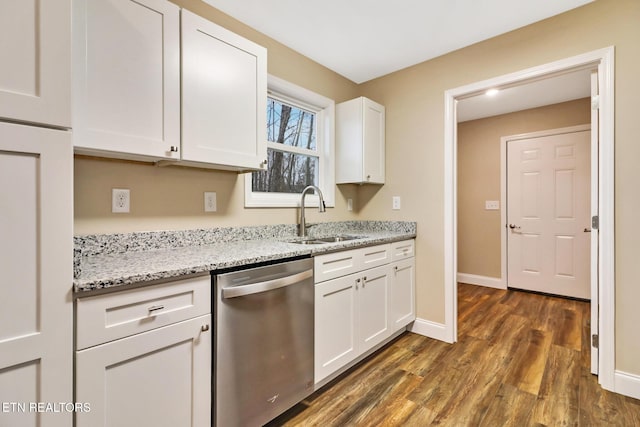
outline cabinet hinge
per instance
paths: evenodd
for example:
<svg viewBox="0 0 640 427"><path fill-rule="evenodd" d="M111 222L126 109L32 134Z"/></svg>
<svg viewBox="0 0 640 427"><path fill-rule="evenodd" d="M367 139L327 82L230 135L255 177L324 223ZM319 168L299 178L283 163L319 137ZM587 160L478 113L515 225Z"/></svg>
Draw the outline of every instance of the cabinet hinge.
<svg viewBox="0 0 640 427"><path fill-rule="evenodd" d="M592 224L592 229L599 229L599 216L597 215L595 216L593 216L592 219L591 226Z"/></svg>
<svg viewBox="0 0 640 427"><path fill-rule="evenodd" d="M599 348L599 335L595 334L593 334L592 337L592 347L597 348Z"/></svg>
<svg viewBox="0 0 640 427"><path fill-rule="evenodd" d="M593 95L591 99L591 109L594 110L599 110L599 95Z"/></svg>

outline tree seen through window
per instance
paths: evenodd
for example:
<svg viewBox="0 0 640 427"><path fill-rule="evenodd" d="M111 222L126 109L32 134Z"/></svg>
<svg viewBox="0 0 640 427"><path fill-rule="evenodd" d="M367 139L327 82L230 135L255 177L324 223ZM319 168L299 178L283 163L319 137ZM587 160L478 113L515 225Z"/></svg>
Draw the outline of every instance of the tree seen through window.
<svg viewBox="0 0 640 427"><path fill-rule="evenodd" d="M317 185L318 179L319 156L317 151L316 138L316 113L304 109L270 97L267 103L267 170L252 173L252 192L300 193L307 185Z"/></svg>

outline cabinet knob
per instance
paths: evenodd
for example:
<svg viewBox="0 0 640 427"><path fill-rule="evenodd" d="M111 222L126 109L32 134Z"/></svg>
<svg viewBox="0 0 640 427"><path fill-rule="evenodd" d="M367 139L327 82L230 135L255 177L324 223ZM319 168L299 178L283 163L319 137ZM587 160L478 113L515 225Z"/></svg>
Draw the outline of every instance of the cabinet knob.
<svg viewBox="0 0 640 427"><path fill-rule="evenodd" d="M268 160L266 159L262 161L260 165L263 168L267 166L268 162Z"/></svg>
<svg viewBox="0 0 640 427"><path fill-rule="evenodd" d="M367 175L367 180L369 181L371 177L371 175Z"/></svg>
<svg viewBox="0 0 640 427"><path fill-rule="evenodd" d="M209 324L206 324L202 326L201 329L202 332L206 332L209 331L210 327Z"/></svg>
<svg viewBox="0 0 640 427"><path fill-rule="evenodd" d="M170 148L170 152L176 152L177 154L178 150L178 147L176 146L171 146Z"/></svg>

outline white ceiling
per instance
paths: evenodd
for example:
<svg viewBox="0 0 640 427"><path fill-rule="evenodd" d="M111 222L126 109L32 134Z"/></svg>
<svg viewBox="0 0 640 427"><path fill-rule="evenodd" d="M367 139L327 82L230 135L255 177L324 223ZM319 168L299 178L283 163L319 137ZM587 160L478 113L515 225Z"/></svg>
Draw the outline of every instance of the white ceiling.
<svg viewBox="0 0 640 427"><path fill-rule="evenodd" d="M585 69L572 72L503 89L493 96L482 94L458 101L457 108L458 122L478 119L568 101L591 96L591 70Z"/></svg>
<svg viewBox="0 0 640 427"><path fill-rule="evenodd" d="M410 66L589 3L594 0L388 0L325 0L312 2L300 0L204 0L209 4L358 84Z"/></svg>

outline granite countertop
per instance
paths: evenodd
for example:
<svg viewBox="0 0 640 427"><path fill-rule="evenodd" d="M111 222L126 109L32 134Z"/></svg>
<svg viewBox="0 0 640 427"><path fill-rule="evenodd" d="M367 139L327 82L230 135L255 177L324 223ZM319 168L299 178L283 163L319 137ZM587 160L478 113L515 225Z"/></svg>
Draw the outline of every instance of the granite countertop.
<svg viewBox="0 0 640 427"><path fill-rule="evenodd" d="M416 234L415 222L350 221L345 222L317 224L310 235L314 237L345 234L358 237L358 239L332 243L302 245L292 242L299 239L295 235L295 228L287 226L240 227L170 232L150 232L106 235L76 236L74 256L74 291L76 295L100 289L137 285L146 282L159 282L181 276L202 273L211 271L300 256L306 256L414 238Z"/></svg>

